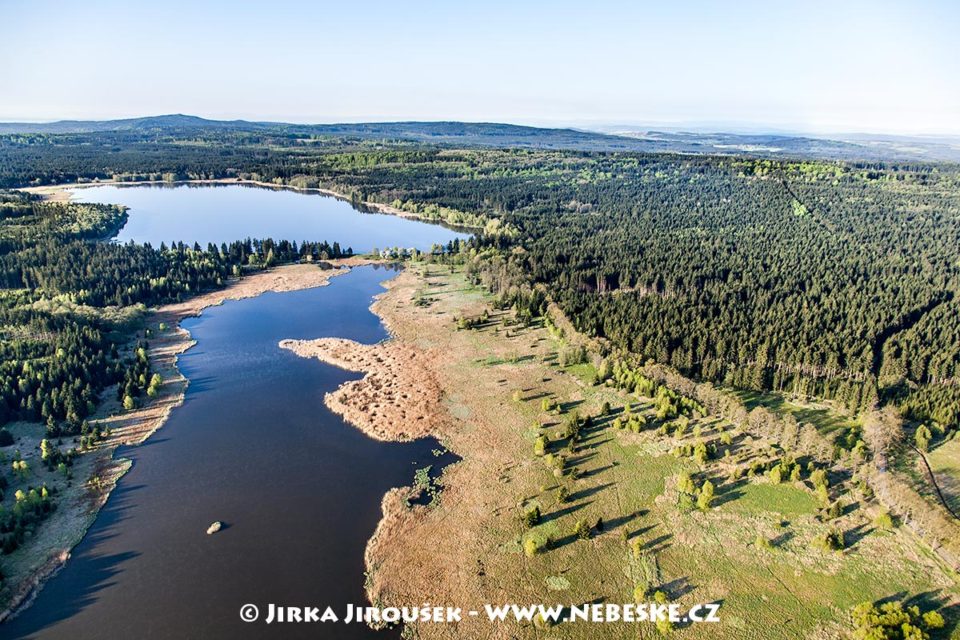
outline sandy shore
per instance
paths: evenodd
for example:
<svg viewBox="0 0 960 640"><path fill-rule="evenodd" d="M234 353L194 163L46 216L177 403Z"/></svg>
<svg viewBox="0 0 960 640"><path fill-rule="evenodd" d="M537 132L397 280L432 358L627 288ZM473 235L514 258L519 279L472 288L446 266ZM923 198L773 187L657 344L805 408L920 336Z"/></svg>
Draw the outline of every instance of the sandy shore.
<svg viewBox="0 0 960 640"><path fill-rule="evenodd" d="M323 269L311 264L287 265L249 275L221 290L202 294L182 303L170 304L151 311L144 321L151 334L147 339L152 369L164 379L158 398L133 411L124 411L109 389L104 393L105 401L91 422L111 430L110 437L100 442L96 448L80 457L83 471L90 476L41 528L33 541L16 552L24 558L17 573L5 576L11 586L6 606L0 613L0 622L29 605L43 584L57 572L69 558L72 547L79 543L118 481L129 467L130 459L113 457L117 447L142 443L163 425L172 410L182 404L189 382L177 368L178 356L196 343L187 331L179 326L183 319L198 315L207 307L219 305L226 301L255 297L268 291L281 292L325 286L331 278L348 272L350 267L371 263L362 257L331 261L338 269Z"/></svg>

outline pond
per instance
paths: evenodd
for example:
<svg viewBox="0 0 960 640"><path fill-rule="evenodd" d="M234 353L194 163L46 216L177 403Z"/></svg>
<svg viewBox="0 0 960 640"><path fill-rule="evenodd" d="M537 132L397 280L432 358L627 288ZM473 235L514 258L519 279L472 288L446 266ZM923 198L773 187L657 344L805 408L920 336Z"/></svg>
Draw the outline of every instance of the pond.
<svg viewBox="0 0 960 640"><path fill-rule="evenodd" d="M74 189L72 201L124 205L129 208L129 220L117 236L118 241L150 242L155 248L162 242L199 242L202 247L250 238L298 241L339 242L342 248L351 248L357 253L368 252L375 248L399 247L429 250L434 243L444 244L457 238L466 239L469 235L439 225L387 214L364 212L353 207L350 202L316 192L307 192L239 184L181 184L177 185L94 186Z"/></svg>

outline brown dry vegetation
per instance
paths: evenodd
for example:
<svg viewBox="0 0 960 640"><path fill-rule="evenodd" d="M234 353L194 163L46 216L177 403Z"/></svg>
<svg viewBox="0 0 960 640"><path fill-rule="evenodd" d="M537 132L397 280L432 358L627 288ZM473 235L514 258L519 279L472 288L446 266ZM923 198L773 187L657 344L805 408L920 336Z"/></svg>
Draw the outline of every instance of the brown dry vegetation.
<svg viewBox="0 0 960 640"><path fill-rule="evenodd" d="M447 431L447 414L441 405L442 394L434 374L435 366L433 361L441 355L396 341L366 346L346 339L326 338L311 341L295 340L282 340L279 345L303 357L315 357L325 362L348 370L366 372L364 378L346 383L325 398L327 406L373 438L383 440L405 441Z"/></svg>
<svg viewBox="0 0 960 640"><path fill-rule="evenodd" d="M699 466L691 459L668 454L678 444L719 441L719 434L732 424L714 415L692 421L684 436L656 434L651 402L602 385L593 387L581 370L591 365L560 367L556 354L566 346L541 327L521 328L508 312L491 310L489 297L446 268L416 265L400 274L373 306L396 338L386 344L369 347L338 340L288 344L300 353L369 374L328 398L348 419L376 437L405 437L431 432L463 459L445 471L440 501L428 507L408 505L409 490L393 490L383 500L384 517L367 548L368 594L375 604L409 606L425 602L480 610L485 603L543 603L632 602L635 585L648 580L680 604L722 602L720 625L689 625L681 633L685 637L762 638L834 637L848 626L848 610L860 601L923 592L932 600L953 606L958 596L953 573L905 528L883 531L872 523L880 509L840 476L830 490L845 506L843 515L827 523L820 518L811 487L807 481L773 483L761 477L733 479L733 468L768 459L774 440L737 428L731 456ZM529 624L491 624L480 616L456 625L420 625L407 631L415 637L513 638L658 637L652 625L564 623L545 632ZM570 412L595 416L606 400L617 414L628 403L634 413L646 415L654 427L637 433L612 428L611 417L596 420L571 450L558 434ZM714 507L705 512L678 510L676 480L683 470L717 485ZM531 531L554 539L551 550L528 558L520 548L527 531L518 519L523 508L538 506L544 517ZM533 451L536 437L546 434L553 452L565 454L576 473L555 474ZM848 546L841 553L811 549L811 542L833 526L842 530ZM584 541L571 534L578 519L594 522L599 516L606 522L603 531ZM491 319L472 330L456 331L457 317L478 317L487 310ZM560 404L557 411L541 412L543 397ZM557 502L556 489L562 485L572 494L567 502ZM768 548L757 548L758 535L771 542Z"/></svg>

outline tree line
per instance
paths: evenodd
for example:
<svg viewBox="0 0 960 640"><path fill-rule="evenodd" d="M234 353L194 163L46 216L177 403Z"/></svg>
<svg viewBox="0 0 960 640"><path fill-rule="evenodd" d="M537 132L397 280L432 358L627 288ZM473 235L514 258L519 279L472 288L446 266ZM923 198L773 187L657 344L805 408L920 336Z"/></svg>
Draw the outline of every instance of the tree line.
<svg viewBox="0 0 960 640"><path fill-rule="evenodd" d="M831 400L841 409L855 415L887 401L899 403L917 419L956 428L960 361L958 278L960 259L960 172L956 166L915 163L803 162L662 154L443 148L428 145L234 131L195 133L190 146L176 144L175 137L128 133L55 136L0 136L0 180L19 185L65 178L240 177L296 186L327 186L360 201L371 201L485 228L474 243L501 288L521 290L542 284L580 331L675 368L689 376L729 386ZM185 295L223 279L224 260L203 250L211 264L205 280L186 256L171 257L182 290L162 290L162 296ZM156 269L140 274L134 292L94 285L96 301L129 301L142 298ZM58 286L58 276L25 259L27 277L8 281ZM107 264L107 274L127 266Z"/></svg>

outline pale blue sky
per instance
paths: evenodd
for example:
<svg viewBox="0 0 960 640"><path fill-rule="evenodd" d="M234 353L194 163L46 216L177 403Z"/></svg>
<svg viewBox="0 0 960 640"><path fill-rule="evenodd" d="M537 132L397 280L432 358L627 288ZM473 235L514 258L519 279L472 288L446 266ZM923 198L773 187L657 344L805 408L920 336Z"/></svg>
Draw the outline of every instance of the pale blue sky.
<svg viewBox="0 0 960 640"><path fill-rule="evenodd" d="M733 125L815 131L960 133L960 2L860 0L614 2L609 0L534 2L391 1L297 2L287 0L183 2L0 0L0 121L124 117L179 112L211 117L314 122L417 119L588 125L605 123Z"/></svg>

